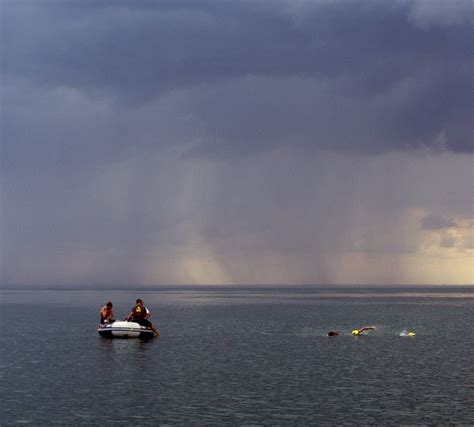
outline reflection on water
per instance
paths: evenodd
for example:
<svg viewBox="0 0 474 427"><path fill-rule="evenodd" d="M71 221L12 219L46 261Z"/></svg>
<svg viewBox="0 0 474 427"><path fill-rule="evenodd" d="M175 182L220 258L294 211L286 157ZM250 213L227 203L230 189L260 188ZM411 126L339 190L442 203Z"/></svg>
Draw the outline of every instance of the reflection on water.
<svg viewBox="0 0 474 427"><path fill-rule="evenodd" d="M332 292L315 289L221 289L183 291L35 291L1 293L0 337L3 344L0 350L0 380L2 425L21 423L83 425L140 423L150 425L162 424L199 425L215 424L278 425L325 424L470 424L474 418L474 401L471 397L474 380L471 364L473 339L474 301L471 289L436 292L429 290L402 291L348 290ZM136 297L144 298L163 336L151 341L101 339L96 331L98 309L105 300L113 299L118 317L128 312ZM365 337L351 337L351 329L369 324L377 326L376 331ZM415 329L417 336L412 339L397 336L403 328ZM326 336L328 330L340 330L341 336L332 338Z"/></svg>

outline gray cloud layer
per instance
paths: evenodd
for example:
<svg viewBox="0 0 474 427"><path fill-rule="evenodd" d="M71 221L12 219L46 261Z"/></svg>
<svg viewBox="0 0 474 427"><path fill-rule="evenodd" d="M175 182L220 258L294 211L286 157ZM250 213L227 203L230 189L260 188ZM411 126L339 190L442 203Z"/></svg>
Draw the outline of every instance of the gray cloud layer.
<svg viewBox="0 0 474 427"><path fill-rule="evenodd" d="M69 2L6 2L3 7L2 51L4 84L20 85L27 80L36 88L69 87L96 97L107 97L119 110L150 102L177 90L185 93L180 112L194 118L189 133L193 133L196 154L258 150L288 142L308 147L370 152L415 148L445 149L457 152L472 152L474 148L470 133L470 107L472 103L472 10L465 1L439 2L405 1L390 2L324 1L281 1L249 1ZM16 131L6 128L6 140L14 139ZM166 135L158 143L176 143ZM131 127L141 125L132 121Z"/></svg>

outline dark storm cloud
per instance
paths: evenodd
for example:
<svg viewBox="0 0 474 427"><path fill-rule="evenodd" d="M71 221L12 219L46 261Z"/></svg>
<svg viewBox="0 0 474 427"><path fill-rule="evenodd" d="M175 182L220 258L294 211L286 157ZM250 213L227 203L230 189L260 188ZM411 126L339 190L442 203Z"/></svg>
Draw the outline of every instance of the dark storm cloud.
<svg viewBox="0 0 474 427"><path fill-rule="evenodd" d="M421 220L421 228L424 230L439 230L441 229L455 227L456 225L453 219L442 215L437 213L431 213L424 216Z"/></svg>
<svg viewBox="0 0 474 427"><path fill-rule="evenodd" d="M422 0L390 2L323 1L311 2L282 0L271 2L256 1L50 2L5 1L2 13L2 65L3 85L10 86L28 82L36 89L67 87L90 96L110 99L116 111L125 111L154 102L173 92L185 93L177 114L195 116L198 121L187 125L190 130L176 139L176 129L160 137L161 128L150 119L146 124L135 117L128 122L130 135L138 135L133 142L136 146L181 142L193 134L196 138L193 151L197 154L251 152L291 143L299 146L369 152L416 148L446 149L457 152L472 152L474 148L470 134L472 17L465 1L435 2L428 9ZM100 138L86 138L106 153L114 150L107 144L118 144L121 151L126 132L111 115L101 124L89 119L90 128L121 128L118 136L107 132ZM46 122L43 137L35 142L49 142L54 126ZM157 134L154 141L139 136L141 132ZM15 132L3 131L7 141L15 139ZM28 141L36 139L34 131Z"/></svg>

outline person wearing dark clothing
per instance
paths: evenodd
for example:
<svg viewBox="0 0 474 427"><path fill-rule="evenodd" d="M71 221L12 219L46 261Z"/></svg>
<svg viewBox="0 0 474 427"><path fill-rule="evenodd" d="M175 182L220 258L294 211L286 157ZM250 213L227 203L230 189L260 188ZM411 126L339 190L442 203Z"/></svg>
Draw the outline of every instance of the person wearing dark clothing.
<svg viewBox="0 0 474 427"><path fill-rule="evenodd" d="M160 334L157 328L148 320L151 314L147 307L145 307L143 301L140 299L136 299L136 305L132 309L130 313L126 318L127 321L132 321L140 324L141 325L152 329L155 334L155 336L159 336Z"/></svg>

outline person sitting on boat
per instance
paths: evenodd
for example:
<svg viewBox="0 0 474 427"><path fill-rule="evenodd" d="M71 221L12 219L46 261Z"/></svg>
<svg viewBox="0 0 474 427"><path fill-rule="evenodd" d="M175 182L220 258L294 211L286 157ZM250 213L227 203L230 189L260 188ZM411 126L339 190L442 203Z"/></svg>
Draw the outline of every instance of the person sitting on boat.
<svg viewBox="0 0 474 427"><path fill-rule="evenodd" d="M156 327L148 320L151 314L147 307L144 306L143 300L137 298L136 304L132 309L130 313L126 318L127 321L132 321L149 328L152 329L156 336L159 336L160 334Z"/></svg>
<svg viewBox="0 0 474 427"><path fill-rule="evenodd" d="M113 305L111 301L110 301L106 303L106 305L101 308L100 313L100 322L101 324L112 323L115 321L114 316L113 309Z"/></svg>

